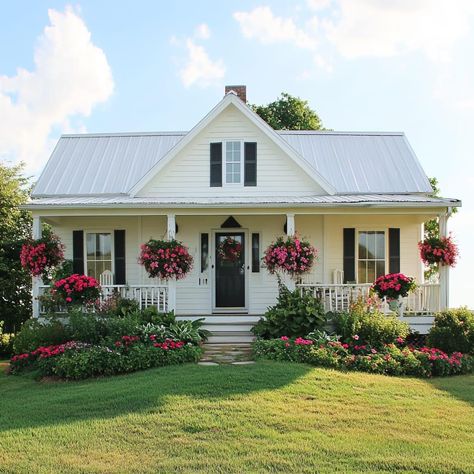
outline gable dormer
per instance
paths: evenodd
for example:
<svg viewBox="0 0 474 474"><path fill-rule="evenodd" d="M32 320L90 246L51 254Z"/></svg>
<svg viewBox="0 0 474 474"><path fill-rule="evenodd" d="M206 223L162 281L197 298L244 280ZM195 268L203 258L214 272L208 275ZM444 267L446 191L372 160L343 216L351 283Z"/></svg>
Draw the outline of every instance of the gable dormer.
<svg viewBox="0 0 474 474"><path fill-rule="evenodd" d="M275 195L333 194L332 188L307 161L301 158L298 153L242 101L232 89L217 106L162 160L132 189L132 195L154 197L199 196Z"/></svg>

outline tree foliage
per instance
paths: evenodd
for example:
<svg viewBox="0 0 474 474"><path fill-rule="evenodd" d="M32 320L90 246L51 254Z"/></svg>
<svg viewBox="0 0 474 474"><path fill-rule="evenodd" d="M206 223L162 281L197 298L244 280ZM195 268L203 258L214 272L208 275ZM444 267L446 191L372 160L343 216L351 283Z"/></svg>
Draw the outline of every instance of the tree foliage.
<svg viewBox="0 0 474 474"><path fill-rule="evenodd" d="M30 317L31 311L31 278L21 267L19 255L23 241L31 234L31 216L29 212L19 207L28 201L31 188L30 181L23 174L23 164L10 166L0 162L0 321L4 321L4 330L8 332L17 330L22 322Z"/></svg>
<svg viewBox="0 0 474 474"><path fill-rule="evenodd" d="M266 105L249 105L253 110L275 130L324 130L321 120L315 111L310 108L307 101L291 95L282 91L280 98Z"/></svg>

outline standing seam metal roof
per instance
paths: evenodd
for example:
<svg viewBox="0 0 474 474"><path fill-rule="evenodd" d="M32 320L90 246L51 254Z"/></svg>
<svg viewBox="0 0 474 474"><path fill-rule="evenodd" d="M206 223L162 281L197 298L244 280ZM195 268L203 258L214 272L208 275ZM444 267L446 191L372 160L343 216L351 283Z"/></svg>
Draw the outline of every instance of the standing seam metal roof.
<svg viewBox="0 0 474 474"><path fill-rule="evenodd" d="M281 137L333 186L338 194L377 193L428 193L432 190L429 181L403 133L300 131L278 131ZM79 195L125 194L185 136L187 132L144 133L62 135L34 189L33 197Z"/></svg>

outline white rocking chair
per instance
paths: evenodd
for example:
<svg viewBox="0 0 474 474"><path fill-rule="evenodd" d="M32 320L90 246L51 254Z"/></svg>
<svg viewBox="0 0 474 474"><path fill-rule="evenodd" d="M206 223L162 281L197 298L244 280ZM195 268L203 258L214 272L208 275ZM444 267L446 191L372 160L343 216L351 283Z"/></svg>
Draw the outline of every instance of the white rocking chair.
<svg viewBox="0 0 474 474"><path fill-rule="evenodd" d="M113 285L113 273L109 270L105 270L105 271L101 273L99 277L99 281L101 286L109 286Z"/></svg>

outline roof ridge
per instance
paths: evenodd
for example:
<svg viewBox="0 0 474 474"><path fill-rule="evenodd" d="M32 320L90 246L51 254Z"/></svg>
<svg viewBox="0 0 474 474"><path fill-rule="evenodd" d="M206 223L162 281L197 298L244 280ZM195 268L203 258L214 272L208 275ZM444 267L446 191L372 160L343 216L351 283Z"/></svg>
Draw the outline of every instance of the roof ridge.
<svg viewBox="0 0 474 474"><path fill-rule="evenodd" d="M128 137L151 136L183 136L187 134L187 131L159 131L155 132L115 132L107 133L109 132L99 133L90 133L68 134L62 134L60 138L80 138L103 137Z"/></svg>
<svg viewBox="0 0 474 474"><path fill-rule="evenodd" d="M275 130L278 134L283 135L287 134L290 135L339 135L362 136L405 136L404 132L388 132L379 131L381 132L367 131L344 131L322 130Z"/></svg>

